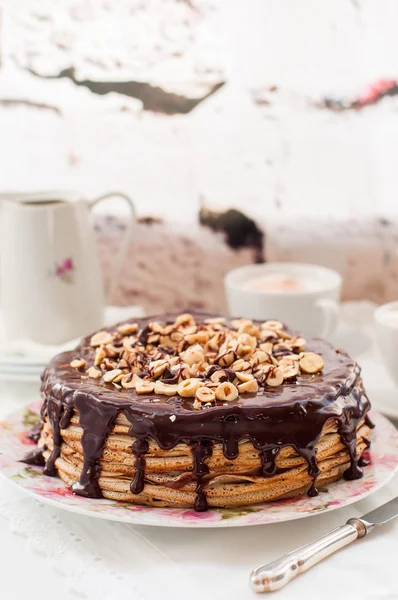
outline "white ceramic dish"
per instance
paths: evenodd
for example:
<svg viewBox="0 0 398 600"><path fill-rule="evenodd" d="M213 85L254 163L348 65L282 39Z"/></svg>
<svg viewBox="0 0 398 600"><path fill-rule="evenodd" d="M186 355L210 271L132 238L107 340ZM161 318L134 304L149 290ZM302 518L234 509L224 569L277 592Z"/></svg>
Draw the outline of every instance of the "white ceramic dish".
<svg viewBox="0 0 398 600"><path fill-rule="evenodd" d="M0 381L16 381L36 383L40 381L40 375L43 370L52 357L61 352L72 349L76 346L79 340L75 339L67 343L58 346L39 344L26 340L18 340L14 342L8 343L1 334L1 330L2 324L0 311ZM135 319L143 316L143 309L139 306L129 306L125 307L107 306L105 312L105 325L108 326L126 319Z"/></svg>
<svg viewBox="0 0 398 600"><path fill-rule="evenodd" d="M88 516L134 524L173 527L218 528L266 524L302 518L337 509L358 501L378 490L390 480L398 466L398 432L386 418L374 412L371 416L376 426L369 455L370 465L364 468L364 478L354 481L342 480L330 485L328 490L313 498L306 496L237 509L210 510L203 513L197 513L191 509L142 507L103 499L86 499L72 494L60 479L44 476L42 468L29 466L19 461L33 446L28 437L29 428L40 407L39 401L11 414L7 419L0 423L0 474L37 499L63 509Z"/></svg>

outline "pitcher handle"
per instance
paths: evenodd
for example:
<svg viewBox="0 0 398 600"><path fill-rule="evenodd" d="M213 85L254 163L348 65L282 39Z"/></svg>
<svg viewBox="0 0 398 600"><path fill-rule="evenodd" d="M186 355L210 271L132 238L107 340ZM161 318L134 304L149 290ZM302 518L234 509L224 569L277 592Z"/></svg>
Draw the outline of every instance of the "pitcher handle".
<svg viewBox="0 0 398 600"><path fill-rule="evenodd" d="M90 209L92 209L99 203L104 200L114 197L119 197L125 200L127 203L131 212L131 218L128 219L127 226L111 266L110 276L107 284L105 287L105 295L107 303L110 303L117 281L119 274L124 262L132 238L134 222L135 223L137 219L135 206L131 198L124 193L115 191L104 194L90 201Z"/></svg>

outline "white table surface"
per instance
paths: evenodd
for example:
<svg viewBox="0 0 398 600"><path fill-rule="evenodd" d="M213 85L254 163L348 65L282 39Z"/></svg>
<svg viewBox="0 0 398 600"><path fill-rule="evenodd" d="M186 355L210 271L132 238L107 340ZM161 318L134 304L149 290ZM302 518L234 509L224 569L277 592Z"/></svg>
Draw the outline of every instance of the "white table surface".
<svg viewBox="0 0 398 600"><path fill-rule="evenodd" d="M190 585L186 591L186 598L200 597L215 600L243 600L257 597L248 587L248 576L252 567L274 559L280 555L310 541L354 516L358 516L398 495L398 474L386 487L367 499L331 513L291 522L255 527L214 530L201 530L134 527L116 523L96 521L87 517L59 512L70 524L78 526L80 531L92 532L80 544L80 552L85 552L85 544L97 543L110 548L112 543L117 545L119 536L128 534L131 548L126 547L126 554L133 549L139 553L141 543L148 557L153 555L153 561L142 565L147 570L148 588L138 595L132 590L128 600L142 599L159 600L178 590L178 572L184 573ZM308 600L320 594L323 600L348 599L366 600L398 598L398 580L396 565L396 555L398 539L398 523L386 526L341 551L291 583L285 589L268 596L281 600ZM42 600L44 594L56 594L57 600L66 600L78 598L65 576L56 572L48 556L38 554L25 536L11 532L7 520L0 518L0 598ZM347 328L340 332L340 341L345 340L348 348L362 359L365 378L372 388L373 348L369 342L368 329L362 325L361 334L354 339L347 334ZM37 392L34 386L0 383L0 418L32 398ZM111 567L117 573L126 573L130 570L127 558L123 553L110 552L102 564L103 569ZM350 307L345 313L354 328L358 327L358 312ZM176 597L185 597L185 592L180 589ZM392 396L394 392L390 386L388 393Z"/></svg>

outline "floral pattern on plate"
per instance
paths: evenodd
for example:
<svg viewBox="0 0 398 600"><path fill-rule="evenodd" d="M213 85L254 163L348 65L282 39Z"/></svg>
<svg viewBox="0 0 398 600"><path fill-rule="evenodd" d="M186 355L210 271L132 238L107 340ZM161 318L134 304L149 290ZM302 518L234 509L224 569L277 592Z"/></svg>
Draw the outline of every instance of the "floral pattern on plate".
<svg viewBox="0 0 398 600"><path fill-rule="evenodd" d="M63 509L94 517L136 524L177 527L223 527L257 525L301 518L343 507L360 500L381 488L390 480L398 466L398 431L386 418L373 411L371 417L377 427L372 433L372 445L368 453L371 462L364 470L364 478L354 481L339 481L330 485L327 491L322 492L316 497L301 496L238 509L215 509L202 513L197 513L193 510L180 508L158 508L138 506L104 499L86 499L72 494L59 478L44 476L42 467L29 466L19 461L34 445L28 436L29 429L38 418L41 402L35 402L16 412L0 423L0 474L37 499Z"/></svg>

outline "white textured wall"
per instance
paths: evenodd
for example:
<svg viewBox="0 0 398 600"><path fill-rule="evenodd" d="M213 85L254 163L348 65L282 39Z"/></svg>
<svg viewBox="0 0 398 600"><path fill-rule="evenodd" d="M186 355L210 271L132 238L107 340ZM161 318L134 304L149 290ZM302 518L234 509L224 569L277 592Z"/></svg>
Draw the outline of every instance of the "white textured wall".
<svg viewBox="0 0 398 600"><path fill-rule="evenodd" d="M79 189L91 195L118 187L134 196L141 214L156 213L181 221L195 217L200 193L214 206L237 206L263 218L270 214L331 214L353 217L358 215L397 212L396 174L398 150L398 98L388 98L360 112L333 113L311 105L323 95L354 96L379 77L398 77L397 1L393 0L337 0L322 2L315 0L215 0L169 1L7 0L3 2L2 61L0 76L0 180L2 189L65 187ZM142 109L141 101L118 94L97 95L67 79L44 79L28 73L28 67L47 77L74 65L77 79L145 81L189 97L202 97L215 82L227 81L223 87L188 114L165 115ZM16 99L54 107L50 109L3 103ZM277 86L277 92L266 92L268 86Z"/></svg>

